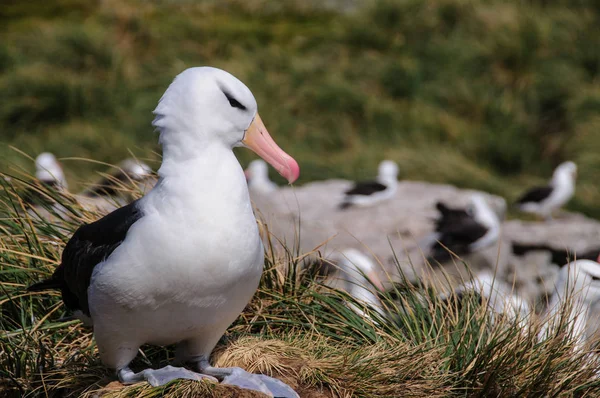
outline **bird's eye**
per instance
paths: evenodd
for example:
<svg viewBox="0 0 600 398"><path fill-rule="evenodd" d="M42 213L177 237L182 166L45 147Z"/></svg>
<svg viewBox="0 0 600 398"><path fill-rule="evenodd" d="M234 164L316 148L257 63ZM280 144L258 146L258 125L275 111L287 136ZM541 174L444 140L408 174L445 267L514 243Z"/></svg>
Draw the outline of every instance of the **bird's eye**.
<svg viewBox="0 0 600 398"><path fill-rule="evenodd" d="M590 275L592 280L596 281L600 281L600 277L596 276Z"/></svg>
<svg viewBox="0 0 600 398"><path fill-rule="evenodd" d="M231 106L245 111L247 108L238 101L231 95L228 93L224 91L223 92L224 94L228 100Z"/></svg>

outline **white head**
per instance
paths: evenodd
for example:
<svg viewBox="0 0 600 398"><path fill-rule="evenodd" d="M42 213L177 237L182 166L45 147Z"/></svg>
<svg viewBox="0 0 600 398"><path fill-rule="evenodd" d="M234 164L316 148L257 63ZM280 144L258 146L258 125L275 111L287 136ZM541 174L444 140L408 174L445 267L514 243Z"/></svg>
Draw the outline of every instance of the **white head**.
<svg viewBox="0 0 600 398"><path fill-rule="evenodd" d="M295 181L300 173L296 161L279 148L270 136L257 112L257 105L254 97L248 88L240 81L229 73L219 69L208 67L196 67L187 69L177 76L166 91L154 112L156 117L152 124L160 130L160 141L163 147L163 166L173 159L180 161L196 158L199 153L215 145L224 146L228 148L243 146L250 148L269 163L283 176L291 182Z"/></svg>
<svg viewBox="0 0 600 398"><path fill-rule="evenodd" d="M392 180L396 180L399 172L399 167L394 161L390 160L384 160L379 164L378 169L378 178L384 180L388 181Z"/></svg>
<svg viewBox="0 0 600 398"><path fill-rule="evenodd" d="M248 180L251 182L258 181L269 181L268 172L268 168L267 164L263 161L259 159L251 161L245 172Z"/></svg>
<svg viewBox="0 0 600 398"><path fill-rule="evenodd" d="M333 254L330 259L336 262L340 273L338 279L343 282L343 288L346 292L357 300L366 303L379 312L382 313L381 303L374 290L376 289L383 290L383 285L377 273L376 265L372 259L358 250L352 248L348 248ZM351 306L355 312L363 315L363 311L359 308Z"/></svg>
<svg viewBox="0 0 600 398"><path fill-rule="evenodd" d="M146 164L133 158L129 158L121 162L119 166L128 176L134 180L141 180L148 176L153 170Z"/></svg>
<svg viewBox="0 0 600 398"><path fill-rule="evenodd" d="M62 168L55 156L51 153L45 152L37 156L35 162L36 170L35 175L38 180L50 184L56 184L57 187L67 189L67 184L66 179Z"/></svg>
<svg viewBox="0 0 600 398"><path fill-rule="evenodd" d="M553 183L569 182L573 185L577 175L577 167L575 163L571 161L567 161L560 164L555 170L553 174L553 178L552 179Z"/></svg>
<svg viewBox="0 0 600 398"><path fill-rule="evenodd" d="M268 178L268 166L263 160L258 159L251 162L245 171L244 171L248 185L249 190L255 194L262 194L264 195L272 193L278 189L277 185Z"/></svg>

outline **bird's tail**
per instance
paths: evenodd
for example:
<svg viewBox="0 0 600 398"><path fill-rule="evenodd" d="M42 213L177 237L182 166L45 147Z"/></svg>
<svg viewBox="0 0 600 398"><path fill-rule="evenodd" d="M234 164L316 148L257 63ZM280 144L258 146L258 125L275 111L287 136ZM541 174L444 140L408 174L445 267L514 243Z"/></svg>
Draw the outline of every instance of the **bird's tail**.
<svg viewBox="0 0 600 398"><path fill-rule="evenodd" d="M32 292L61 289L61 284L56 279L50 278L34 284L28 287L27 286L27 291Z"/></svg>

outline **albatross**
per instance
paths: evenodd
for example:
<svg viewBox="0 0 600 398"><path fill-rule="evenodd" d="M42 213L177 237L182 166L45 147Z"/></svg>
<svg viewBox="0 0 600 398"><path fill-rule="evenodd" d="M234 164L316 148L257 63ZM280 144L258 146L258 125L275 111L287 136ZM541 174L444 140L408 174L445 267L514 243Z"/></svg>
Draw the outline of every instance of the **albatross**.
<svg viewBox="0 0 600 398"><path fill-rule="evenodd" d="M59 190L65 190L69 188L62 168L55 155L49 152L43 152L36 157L35 162L35 167L36 169L35 176L38 181L44 185Z"/></svg>
<svg viewBox="0 0 600 398"><path fill-rule="evenodd" d="M462 300L466 299L469 294L473 294L478 295L480 299L484 296L486 305L493 311L493 315L502 314L512 321L517 321L521 326L525 326L529 320L531 308L527 302L515 293L513 287L500 280L493 273L488 270L480 273L471 280L455 288L451 294L445 293L438 296L443 302L450 304L454 301L458 310L463 305Z"/></svg>
<svg viewBox="0 0 600 398"><path fill-rule="evenodd" d="M575 190L575 181L577 173L577 167L574 162L568 161L561 164L555 169L552 179L548 185L544 186L535 187L527 191L517 200L516 205L521 211L540 215L547 220L552 218L552 212L558 209L567 203L573 197Z"/></svg>
<svg viewBox="0 0 600 398"><path fill-rule="evenodd" d="M55 202L39 190L43 189L50 189L51 191L66 192L68 188L67 182L62 168L55 155L49 152L43 152L36 157L35 162L35 184L25 191L21 196L28 205L52 206Z"/></svg>
<svg viewBox="0 0 600 398"><path fill-rule="evenodd" d="M104 175L101 180L82 193L83 196L94 197L116 197L121 196L125 197L129 196L129 187L132 183L141 184L151 175L152 169L145 163L133 158L128 158L123 161L113 170L109 173Z"/></svg>
<svg viewBox="0 0 600 398"><path fill-rule="evenodd" d="M342 210L353 206L370 206L379 202L390 199L394 196L397 190L398 184L397 178L399 170L398 166L394 161L388 160L383 160L378 167L378 175L375 181L362 181L356 182L352 188L346 191L343 200L338 207Z"/></svg>
<svg viewBox="0 0 600 398"><path fill-rule="evenodd" d="M475 194L470 198L470 203L466 210L458 209L451 209L440 203L435 205L442 215L435 222L435 233L426 239L425 245L434 241L428 261L441 263L452 259L449 250L459 256L468 254L490 246L497 242L500 232L500 220L482 195Z"/></svg>
<svg viewBox="0 0 600 398"><path fill-rule="evenodd" d="M46 221L68 218L69 212L60 202L69 202L73 203L73 199L69 195L67 183L63 169L53 153L47 152L43 152L36 157L35 162L35 180L30 183L20 195L26 206L26 211L31 218Z"/></svg>
<svg viewBox="0 0 600 398"><path fill-rule="evenodd" d="M276 145L259 116L254 96L242 82L227 72L211 67L196 67L185 70L176 77L159 101L153 124L160 134L163 157L156 186L143 197L76 231L64 249L61 263L50 279L31 285L30 291L60 289L65 306L93 324L94 335L102 363L114 370L122 383L129 384L146 380L154 387L178 378L195 379L209 378L283 397L299 397L291 388L279 380L263 375L251 374L239 368L217 368L210 365L209 355L229 325L237 318L257 289L263 268L264 254L243 171L233 152L233 147L247 147L264 159L292 184L299 176L299 167L296 161ZM188 363L193 370L171 366L134 373L129 366L140 346L147 343L157 345L176 344L176 364Z"/></svg>
<svg viewBox="0 0 600 398"><path fill-rule="evenodd" d="M266 195L270 194L276 191L278 188L277 184L270 180L268 174L268 166L264 161L257 159L250 162L245 172L249 190L251 194Z"/></svg>
<svg viewBox="0 0 600 398"><path fill-rule="evenodd" d="M548 337L563 328L565 324L569 325L568 331L574 339L576 348L581 349L584 345L600 328L598 314L594 313L595 305L600 301L600 265L597 261L585 260L576 260L563 266L560 271L555 290L545 314L546 321L540 333L539 338Z"/></svg>
<svg viewBox="0 0 600 398"><path fill-rule="evenodd" d="M377 290L384 291L384 286L382 281L378 274L376 263L370 257L358 250L353 248L347 248L334 253L326 260L337 265L337 272L330 285L346 292L355 299L358 303L363 304L375 310L383 316L383 308L380 300L377 294ZM365 312L353 303L350 303L350 308L361 316L366 316Z"/></svg>

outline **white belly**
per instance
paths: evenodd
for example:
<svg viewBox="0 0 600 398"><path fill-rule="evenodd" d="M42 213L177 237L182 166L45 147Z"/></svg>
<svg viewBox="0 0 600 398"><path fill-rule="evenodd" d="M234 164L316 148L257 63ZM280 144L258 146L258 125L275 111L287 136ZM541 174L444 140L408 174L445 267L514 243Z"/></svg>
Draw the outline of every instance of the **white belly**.
<svg viewBox="0 0 600 398"><path fill-rule="evenodd" d="M169 344L205 334L209 341L222 335L229 324L233 322L249 301L257 288L263 268L263 251L254 217L250 213L231 220L234 225L218 228L206 220L195 220L193 216L174 220L175 214L156 214L145 216L132 226L126 239L105 262L96 266L88 293L94 328L119 337L114 339L120 341L133 338L138 343ZM220 217L221 225L228 220ZM201 224L204 228L193 228Z"/></svg>

